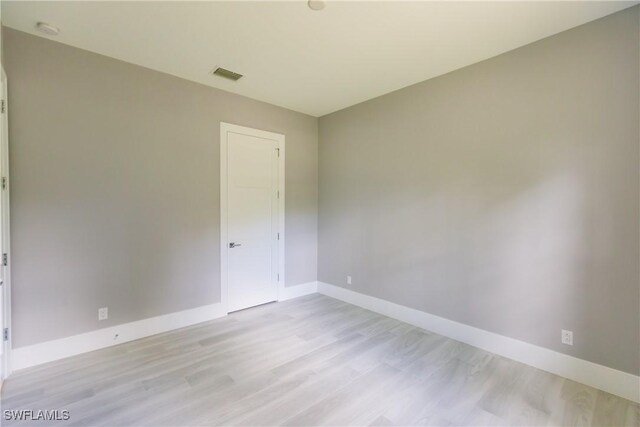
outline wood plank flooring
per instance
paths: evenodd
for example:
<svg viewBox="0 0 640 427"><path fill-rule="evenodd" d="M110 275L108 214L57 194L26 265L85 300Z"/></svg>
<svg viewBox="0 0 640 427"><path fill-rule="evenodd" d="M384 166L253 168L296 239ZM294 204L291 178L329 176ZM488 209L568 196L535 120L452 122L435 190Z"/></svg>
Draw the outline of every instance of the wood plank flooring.
<svg viewBox="0 0 640 427"><path fill-rule="evenodd" d="M621 398L339 301L320 295L310 295L293 300L266 305L234 313L224 318L17 372L4 383L1 402L3 410L69 410L70 419L65 421L16 422L3 420L1 425L148 426L260 425L494 425L639 426L640 406Z"/></svg>

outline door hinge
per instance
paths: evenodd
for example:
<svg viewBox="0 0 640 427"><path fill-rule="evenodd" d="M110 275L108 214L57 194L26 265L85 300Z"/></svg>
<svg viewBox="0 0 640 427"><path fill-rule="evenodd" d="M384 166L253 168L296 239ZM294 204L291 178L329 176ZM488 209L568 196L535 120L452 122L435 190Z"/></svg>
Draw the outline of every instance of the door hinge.
<svg viewBox="0 0 640 427"><path fill-rule="evenodd" d="M3 253L2 260L3 265L6 266L8 265L8 255L7 253Z"/></svg>
<svg viewBox="0 0 640 427"><path fill-rule="evenodd" d="M278 231L277 236L277 240L280 240L280 234Z"/></svg>
<svg viewBox="0 0 640 427"><path fill-rule="evenodd" d="M279 283L280 278L279 273L277 275L277 280Z"/></svg>
<svg viewBox="0 0 640 427"><path fill-rule="evenodd" d="M4 341L8 341L9 337L9 330L8 328L4 328L3 335L3 339Z"/></svg>
<svg viewBox="0 0 640 427"><path fill-rule="evenodd" d="M6 103L4 99L3 98L0 102L0 113L4 114L5 112L6 107L5 105Z"/></svg>
<svg viewBox="0 0 640 427"><path fill-rule="evenodd" d="M280 196L280 193L278 189L277 193L277 197L279 200Z"/></svg>
<svg viewBox="0 0 640 427"><path fill-rule="evenodd" d="M280 158L280 148L276 148L278 158L279 156Z"/></svg>
<svg viewBox="0 0 640 427"><path fill-rule="evenodd" d="M2 177L2 179L1 183L2 189L6 189L7 187L7 179L6 177Z"/></svg>

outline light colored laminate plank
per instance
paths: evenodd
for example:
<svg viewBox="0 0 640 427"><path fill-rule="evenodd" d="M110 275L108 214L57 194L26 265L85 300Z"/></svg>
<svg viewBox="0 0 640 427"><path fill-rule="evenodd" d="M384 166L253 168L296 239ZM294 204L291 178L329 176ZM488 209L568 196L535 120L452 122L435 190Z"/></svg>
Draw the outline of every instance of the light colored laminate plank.
<svg viewBox="0 0 640 427"><path fill-rule="evenodd" d="M38 425L116 426L267 425L487 425L640 426L640 405L551 374L325 296L315 294L232 313L227 317L31 368L15 374L5 381L2 390L1 409L70 410L71 419L63 422L38 422ZM3 421L2 426L30 425L34 422Z"/></svg>

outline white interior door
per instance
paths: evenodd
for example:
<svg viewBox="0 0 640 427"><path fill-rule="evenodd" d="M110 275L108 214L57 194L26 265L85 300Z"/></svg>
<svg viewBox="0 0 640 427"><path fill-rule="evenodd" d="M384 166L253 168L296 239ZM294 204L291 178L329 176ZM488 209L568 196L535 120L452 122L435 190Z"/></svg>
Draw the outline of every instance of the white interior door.
<svg viewBox="0 0 640 427"><path fill-rule="evenodd" d="M227 176L226 183L226 217L227 221L226 238L227 301L228 312L234 311L278 300L279 263L279 214L278 192L279 164L279 144L277 140L262 136L260 131L254 132L250 130L236 129L223 133L226 137Z"/></svg>
<svg viewBox="0 0 640 427"><path fill-rule="evenodd" d="M10 335L4 331L9 331L11 314L10 305L11 298L10 293L10 274L8 258L5 258L4 254L9 254L9 193L8 170L9 165L8 152L8 128L7 81L5 71L0 68L0 95L1 99L0 110L0 230L0 343L0 380L6 378L10 372L9 362L11 345Z"/></svg>

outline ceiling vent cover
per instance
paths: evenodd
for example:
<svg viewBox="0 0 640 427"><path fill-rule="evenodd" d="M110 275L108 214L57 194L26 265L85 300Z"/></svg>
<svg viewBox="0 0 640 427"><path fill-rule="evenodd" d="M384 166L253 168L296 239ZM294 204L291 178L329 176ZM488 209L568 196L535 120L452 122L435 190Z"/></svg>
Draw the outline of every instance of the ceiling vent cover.
<svg viewBox="0 0 640 427"><path fill-rule="evenodd" d="M219 67L212 71L213 76L214 75L215 75L229 79L235 81L239 80L243 75L223 68Z"/></svg>

